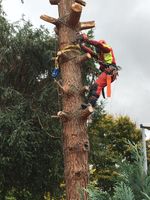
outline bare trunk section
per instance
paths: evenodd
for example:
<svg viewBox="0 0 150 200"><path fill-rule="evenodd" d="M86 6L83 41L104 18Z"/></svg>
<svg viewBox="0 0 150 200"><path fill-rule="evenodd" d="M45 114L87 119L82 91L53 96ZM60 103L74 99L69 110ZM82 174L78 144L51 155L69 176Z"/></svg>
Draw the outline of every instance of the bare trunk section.
<svg viewBox="0 0 150 200"><path fill-rule="evenodd" d="M76 90L73 95L64 95L62 100L63 102L63 111L73 114L70 119L63 123L63 142L64 162L64 166L65 170L64 173L65 177L66 187L67 200L80 200L79 190L86 187L88 183L88 159L89 143L87 134L86 129L86 120L80 120L80 113L76 112L80 109L81 102L82 102L80 93L78 92L81 87L82 89L82 83L81 74L80 63L75 62L76 58L60 65L61 69L61 74L63 82L63 85L68 85L71 89L72 85ZM76 31L65 25L61 24L59 30L59 44L60 50L64 49L68 45L72 44L72 41L76 41ZM60 18L66 16L70 11L71 13L68 25L71 26L71 20L73 20L73 16L76 16L76 13L71 10L72 5L74 1L65 0L61 0L59 7ZM79 55L81 52L77 53L73 51L69 51L69 57L72 58ZM74 27L77 23L75 20ZM85 194L84 199L87 199ZM79 11L80 13L80 8Z"/></svg>
<svg viewBox="0 0 150 200"><path fill-rule="evenodd" d="M85 29L94 27L94 22L88 22L83 24L79 23L80 16L82 11L82 6L85 6L85 2L81 0L50 0L51 5L58 5L59 17L58 21L55 18L49 17L45 15L41 16L42 19L55 25L56 25L59 42L59 66L61 71L62 85L58 84L63 91L62 104L63 108L62 111L58 112L58 116L62 118L63 124L63 142L64 164L64 171L66 186L66 190L67 200L80 200L79 190L86 187L88 183L88 164L89 142L87 132L87 127L86 122L87 118L93 111L92 107L85 110L81 110L81 104L82 102L81 93L88 89L82 85L81 70L81 63L92 56L88 55L90 54L80 55L80 50L78 46L75 46L74 41L76 41L77 31L80 31L81 29ZM88 194L84 193L84 200L87 200L87 195Z"/></svg>

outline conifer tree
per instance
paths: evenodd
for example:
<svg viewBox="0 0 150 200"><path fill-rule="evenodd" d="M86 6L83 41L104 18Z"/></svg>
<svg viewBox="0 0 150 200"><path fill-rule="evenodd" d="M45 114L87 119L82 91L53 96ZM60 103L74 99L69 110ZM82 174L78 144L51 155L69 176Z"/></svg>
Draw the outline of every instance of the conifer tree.
<svg viewBox="0 0 150 200"><path fill-rule="evenodd" d="M52 58L55 51L56 39L50 35L48 30L42 27L38 29L34 29L31 23L22 20L21 23L9 24L6 19L1 7L0 24L0 28L1 32L0 37L0 167L0 199L5 199L8 192L13 189L16 199L23 199L26 195L31 197L31 199L38 200L42 199L46 191L50 192L51 196L60 197L61 193L60 183L63 181L63 177L62 152L61 142L60 125L58 121L52 120L51 116L58 110L58 98L57 89L50 75L54 65Z"/></svg>

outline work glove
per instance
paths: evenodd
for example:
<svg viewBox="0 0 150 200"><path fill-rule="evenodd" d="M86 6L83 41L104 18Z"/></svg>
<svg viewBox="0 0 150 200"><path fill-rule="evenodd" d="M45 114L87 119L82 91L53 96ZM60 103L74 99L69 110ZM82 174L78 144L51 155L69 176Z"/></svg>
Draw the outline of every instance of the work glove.
<svg viewBox="0 0 150 200"><path fill-rule="evenodd" d="M87 35L83 33L82 35L81 33L82 38L84 42L88 41L88 36Z"/></svg>
<svg viewBox="0 0 150 200"><path fill-rule="evenodd" d="M88 36L85 34L77 34L77 41L81 42L85 42L88 41Z"/></svg>

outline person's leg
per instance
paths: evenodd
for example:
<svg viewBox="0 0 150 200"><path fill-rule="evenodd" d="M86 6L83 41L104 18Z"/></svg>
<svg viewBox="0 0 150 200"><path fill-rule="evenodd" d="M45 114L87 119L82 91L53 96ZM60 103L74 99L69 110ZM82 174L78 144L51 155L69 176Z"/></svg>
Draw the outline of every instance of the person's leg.
<svg viewBox="0 0 150 200"><path fill-rule="evenodd" d="M98 84L97 83L93 83L95 84L91 85L88 97L87 103L83 104L81 104L82 109L86 109L88 105L89 107L91 104L94 108L96 104L96 102L98 98L99 97L96 93L98 86Z"/></svg>
<svg viewBox="0 0 150 200"><path fill-rule="evenodd" d="M107 76L105 72L101 73L100 75L95 82L91 88L91 92L89 96L89 102L94 108L96 105L96 103L101 93L103 88L107 85L107 80L106 78Z"/></svg>
<svg viewBox="0 0 150 200"><path fill-rule="evenodd" d="M88 98L88 104L83 104L81 105L82 109L85 109L87 106L92 105L94 108L96 105L96 103L101 93L103 88L107 85L107 76L105 72L103 72L97 79L93 85L91 86Z"/></svg>
<svg viewBox="0 0 150 200"><path fill-rule="evenodd" d="M90 87L90 89L88 97L88 103L87 104L83 104L81 105L82 109L86 109L88 105L89 107L91 104L93 108L94 107L96 106L96 103L99 97L99 95L97 95L96 91L97 92L98 85L99 84L95 83Z"/></svg>

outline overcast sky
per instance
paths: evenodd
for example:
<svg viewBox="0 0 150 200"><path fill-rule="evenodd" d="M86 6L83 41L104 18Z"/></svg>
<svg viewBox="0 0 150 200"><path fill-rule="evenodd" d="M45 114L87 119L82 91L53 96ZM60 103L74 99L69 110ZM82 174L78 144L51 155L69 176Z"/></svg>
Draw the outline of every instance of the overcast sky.
<svg viewBox="0 0 150 200"><path fill-rule="evenodd" d="M116 82L112 83L112 97L106 101L106 107L108 112L115 115L128 115L138 125L142 123L144 125L150 125L150 60L149 62L150 54L150 0L86 0L87 5L83 9L81 21L87 21L94 20L96 24L95 30L95 39L105 39L112 47L116 56L117 64L121 66L122 70ZM39 27L41 24L46 26L49 30L53 31L54 26L45 22L40 19L40 14L46 14L53 17L58 17L57 6L52 6L49 2L49 0L25 0L23 5L20 0L3 0L3 7L8 19L12 22L19 20L22 14L25 14L25 19L30 20L35 27Z"/></svg>

